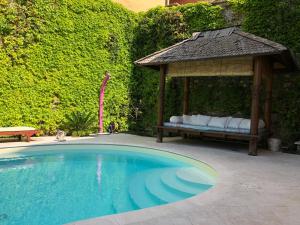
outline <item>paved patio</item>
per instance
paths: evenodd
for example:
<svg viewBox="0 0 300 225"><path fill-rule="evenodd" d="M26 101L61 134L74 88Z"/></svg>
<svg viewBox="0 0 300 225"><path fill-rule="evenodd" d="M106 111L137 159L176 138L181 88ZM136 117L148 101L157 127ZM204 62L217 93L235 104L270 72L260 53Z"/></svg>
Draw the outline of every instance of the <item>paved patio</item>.
<svg viewBox="0 0 300 225"><path fill-rule="evenodd" d="M72 223L78 225L92 225L97 224L108 225L212 225L300 225L300 155L295 155L265 151L261 151L258 157L247 156L247 146L227 143L216 143L202 142L198 140L183 140L179 138L166 138L164 143L157 144L154 138L123 134L116 134L97 137L79 138L68 138L67 143L102 143L125 144L157 148L189 156L207 163L216 169L219 174L218 182L215 187L204 193L186 200L166 205L160 206L108 216ZM21 142L0 143L0 148L32 145L57 143L54 137L40 137L29 143ZM7 151L1 148L0 151Z"/></svg>

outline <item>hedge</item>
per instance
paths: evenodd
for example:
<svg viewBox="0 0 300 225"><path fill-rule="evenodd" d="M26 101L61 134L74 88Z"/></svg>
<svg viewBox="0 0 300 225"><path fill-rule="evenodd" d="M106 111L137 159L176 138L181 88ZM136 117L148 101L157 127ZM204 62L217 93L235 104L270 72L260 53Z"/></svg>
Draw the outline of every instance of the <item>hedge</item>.
<svg viewBox="0 0 300 225"><path fill-rule="evenodd" d="M213 6L206 3L197 3L195 4L187 4L182 6L168 7L169 8L160 7L152 9L145 13L140 17L136 34L135 49L134 53L135 60L153 52L171 45L186 38L190 37L193 32L210 29L222 28L226 24L222 14L222 8L218 6ZM133 107L136 111L135 118L131 119L130 129L141 132L145 132L152 135L153 128L156 123L157 101L159 74L158 72L150 69L136 68L134 70L132 78L133 80L131 89L136 91L132 92ZM180 114L181 108L182 82L178 79L167 80L166 101L166 110L165 114L166 118L173 114Z"/></svg>
<svg viewBox="0 0 300 225"><path fill-rule="evenodd" d="M257 35L280 43L290 48L295 53L300 53L300 0L279 0L275 1L269 0L229 0L235 13L242 15L243 19L242 25L242 29ZM273 93L273 113L274 125L273 127L274 135L283 139L284 145L291 148L295 148L294 142L300 138L300 119L299 115L300 111L300 72L287 74L276 74L275 79Z"/></svg>
<svg viewBox="0 0 300 225"><path fill-rule="evenodd" d="M99 91L104 72L108 69L112 76L106 89L105 104L105 127L111 121L118 122L123 130L127 130L129 106L129 84L133 66L131 49L136 21L136 15L109 0L52 0L18 1L2 0L0 6L0 126L33 126L41 130L45 133L54 133L67 115L74 111L82 111L91 112L96 115L98 111L98 105Z"/></svg>

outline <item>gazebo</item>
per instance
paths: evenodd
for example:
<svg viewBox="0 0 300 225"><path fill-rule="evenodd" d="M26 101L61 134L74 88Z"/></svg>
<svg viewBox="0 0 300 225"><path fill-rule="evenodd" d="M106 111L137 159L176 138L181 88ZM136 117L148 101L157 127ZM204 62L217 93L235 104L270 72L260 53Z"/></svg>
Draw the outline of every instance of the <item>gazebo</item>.
<svg viewBox="0 0 300 225"><path fill-rule="evenodd" d="M264 89L266 98L264 104L264 119L266 126L266 130L270 132L271 122L272 86L273 74L280 73L286 71L292 71L297 69L297 64L289 50L284 46L280 44L242 31L239 28L233 27L222 29L194 33L191 38L185 40L169 47L161 50L135 61L134 64L160 70L159 95L158 103L157 142L162 142L164 130L218 138L246 140L249 141L249 155L257 155L257 146L260 136L258 131L259 117L259 102L262 79L265 81ZM189 114L189 106L190 78L202 76L253 76L250 134L244 134L228 132L204 131L183 128L169 127L164 126L164 111L165 85L166 75L173 78L180 77L184 77L184 87L183 114Z"/></svg>

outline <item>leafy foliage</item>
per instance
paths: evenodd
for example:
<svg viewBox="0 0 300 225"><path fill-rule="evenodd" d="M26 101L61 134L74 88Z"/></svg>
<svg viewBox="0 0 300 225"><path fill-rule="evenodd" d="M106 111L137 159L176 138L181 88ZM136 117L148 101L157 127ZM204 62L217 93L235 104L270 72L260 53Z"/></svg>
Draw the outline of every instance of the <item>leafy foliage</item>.
<svg viewBox="0 0 300 225"><path fill-rule="evenodd" d="M209 5L205 3L199 3L167 8L157 8L145 13L139 21L135 44L136 48L135 57L139 58L168 46L190 36L192 32L218 28L226 26L220 7ZM269 0L230 0L231 6L236 14L243 18L242 26L244 30L283 44L289 47L296 52L300 52L299 44L300 40L300 0L281 0L277 1ZM248 78L227 78L210 77L206 78L191 78L191 94L190 101L191 112L215 115L231 115L250 117L251 91L252 80ZM274 130L276 136L280 136L286 145L293 145L294 140L299 139L300 120L298 115L300 111L299 97L300 91L300 74L276 74L274 84L273 94ZM137 130L146 130L151 131L156 122L156 106L158 89L159 73L155 70L135 68L133 73L132 92L133 103L139 112L131 124L131 128ZM182 80L178 79L167 80L165 120L171 115L182 113ZM261 104L261 113L263 110L263 104Z"/></svg>
<svg viewBox="0 0 300 225"><path fill-rule="evenodd" d="M132 70L132 55L131 51L136 21L136 16L119 5L107 0L29 0L25 1L13 0L0 0L0 126L27 125L36 127L46 133L54 133L66 115L73 111L86 111L96 115L98 111L98 105L99 91L104 72L108 70L112 75L106 90L104 120L105 127L112 120L120 123L122 129L127 129L127 122L129 101L128 92L130 77Z"/></svg>
<svg viewBox="0 0 300 225"><path fill-rule="evenodd" d="M108 70L112 75L106 90L104 117L104 124L106 128L110 121L120 124L121 130L131 129L136 130L151 131L156 121L156 109L159 75L158 71L148 69L133 67L133 59L137 59L189 37L193 32L219 28L226 26L221 7L203 3L190 4L165 8L159 7L137 15L108 0L0 0L0 126L28 125L36 127L46 133L54 133L70 112L89 112L91 117L97 116L99 91L104 71ZM234 11L243 18L242 28L247 31L286 45L296 52L300 52L300 7L299 0L229 0ZM219 78L192 78L191 83L191 111L210 114L250 116L251 79L241 78ZM276 133L284 138L285 143L291 144L299 135L300 119L299 121L300 76L296 74L275 76L273 108L275 116ZM182 114L182 79L167 80L166 103L166 118L173 114Z"/></svg>
<svg viewBox="0 0 300 225"><path fill-rule="evenodd" d="M230 0L232 6L235 11L243 16L243 20L242 27L244 30L269 39L280 43L290 48L296 53L300 53L300 0L279 0L275 1L269 0ZM275 135L283 139L284 144L288 146L294 146L294 141L300 139L300 116L299 118L300 108L299 100L300 94L300 72L292 74L276 74L274 77L275 79L273 91L273 109L275 122L274 126L275 130Z"/></svg>
<svg viewBox="0 0 300 225"><path fill-rule="evenodd" d="M197 3L195 4L188 4L181 6L170 7L166 8L160 7L152 9L140 16L138 27L136 33L134 54L136 59L140 58L146 55L171 45L188 37L194 32L203 30L221 28L225 22L222 13L222 9L217 6L213 6L206 3ZM141 68L135 68L133 73L131 85L132 90L131 95L132 103L135 109L138 109L138 115L131 121L131 129L142 131L152 132L154 126L156 122L157 110L157 100L159 73L153 70ZM180 113L181 109L182 81L177 79L167 81L166 100L166 118L172 114L176 113Z"/></svg>
<svg viewBox="0 0 300 225"><path fill-rule="evenodd" d="M97 129L95 129L96 121L97 121L95 115L91 113L76 111L78 112L73 112L69 115L66 116L66 121L64 125L64 127L68 132L74 136L85 136L92 132L93 132Z"/></svg>
<svg viewBox="0 0 300 225"><path fill-rule="evenodd" d="M233 8L236 12L242 14L243 16L242 28L247 31L283 44L289 47L295 51L300 52L300 7L300 0L279 0L275 1L271 0L229 0Z"/></svg>

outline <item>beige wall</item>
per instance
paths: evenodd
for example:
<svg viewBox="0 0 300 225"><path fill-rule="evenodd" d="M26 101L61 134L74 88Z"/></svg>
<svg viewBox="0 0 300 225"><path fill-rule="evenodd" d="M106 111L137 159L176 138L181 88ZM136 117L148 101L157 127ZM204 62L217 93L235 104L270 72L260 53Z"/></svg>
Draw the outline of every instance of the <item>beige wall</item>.
<svg viewBox="0 0 300 225"><path fill-rule="evenodd" d="M112 0L119 3L123 5L124 7L136 12L145 11L146 11L151 8L158 6L164 6L165 4L165 0Z"/></svg>

